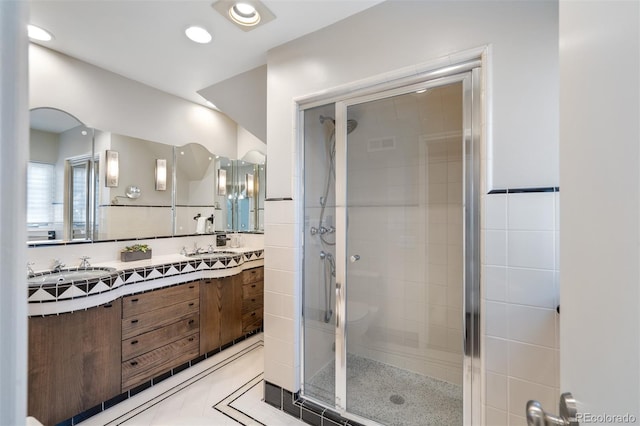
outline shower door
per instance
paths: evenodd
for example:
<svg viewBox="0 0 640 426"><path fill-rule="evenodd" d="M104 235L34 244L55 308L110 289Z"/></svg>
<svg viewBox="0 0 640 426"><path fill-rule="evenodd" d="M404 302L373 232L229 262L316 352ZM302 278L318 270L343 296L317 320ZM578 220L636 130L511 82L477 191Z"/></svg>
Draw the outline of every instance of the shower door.
<svg viewBox="0 0 640 426"><path fill-rule="evenodd" d="M304 231L303 396L317 401L362 424L429 425L471 425L471 394L478 373L478 245L477 203L479 155L472 137L479 127L472 113L472 83L479 77L476 70L304 110L304 180L305 227Z"/></svg>

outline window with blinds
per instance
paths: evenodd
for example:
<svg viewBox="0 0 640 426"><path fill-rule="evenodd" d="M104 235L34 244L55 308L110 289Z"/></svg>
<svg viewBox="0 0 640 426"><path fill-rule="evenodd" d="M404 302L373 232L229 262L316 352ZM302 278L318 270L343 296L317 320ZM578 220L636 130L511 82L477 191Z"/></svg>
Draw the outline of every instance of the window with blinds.
<svg viewBox="0 0 640 426"><path fill-rule="evenodd" d="M55 173L55 166L51 164L33 162L29 162L27 174L27 225L33 225L50 223L54 221L54 203Z"/></svg>

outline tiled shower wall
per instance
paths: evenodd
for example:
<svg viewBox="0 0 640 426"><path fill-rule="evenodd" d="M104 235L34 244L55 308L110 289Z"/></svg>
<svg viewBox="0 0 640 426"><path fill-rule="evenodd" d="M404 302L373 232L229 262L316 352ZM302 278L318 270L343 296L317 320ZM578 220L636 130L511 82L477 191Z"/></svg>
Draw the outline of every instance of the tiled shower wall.
<svg viewBox="0 0 640 426"><path fill-rule="evenodd" d="M544 407L557 407L559 396L559 316L556 310L558 303L559 192L514 192L484 195L484 214L482 218L484 245L482 280L484 295L484 350L486 373L486 425L526 425L525 406L528 400L537 399Z"/></svg>

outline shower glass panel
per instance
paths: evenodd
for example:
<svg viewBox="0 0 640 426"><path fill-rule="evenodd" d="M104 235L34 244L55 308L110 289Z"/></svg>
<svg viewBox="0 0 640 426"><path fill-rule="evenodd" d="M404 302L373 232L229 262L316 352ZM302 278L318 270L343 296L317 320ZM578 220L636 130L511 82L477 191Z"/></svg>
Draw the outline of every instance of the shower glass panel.
<svg viewBox="0 0 640 426"><path fill-rule="evenodd" d="M463 208L463 130L462 83L458 82L419 93L414 92L352 105L347 108L348 122L358 122L357 128L352 133L347 123L346 157L346 338L346 412L387 425L462 425L463 419Z"/></svg>
<svg viewBox="0 0 640 426"><path fill-rule="evenodd" d="M305 395L333 407L335 400L335 275L336 236L335 229L335 131L333 117L335 109L333 104L305 110L304 115L304 220L304 256L303 267L304 281L303 304L304 322L303 343L304 353L303 360L304 378L303 389Z"/></svg>

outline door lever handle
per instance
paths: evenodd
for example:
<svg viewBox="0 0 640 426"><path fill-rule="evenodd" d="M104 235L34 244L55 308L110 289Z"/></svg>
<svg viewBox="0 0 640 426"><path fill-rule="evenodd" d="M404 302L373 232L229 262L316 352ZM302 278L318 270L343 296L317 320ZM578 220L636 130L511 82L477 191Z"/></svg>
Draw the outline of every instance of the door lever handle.
<svg viewBox="0 0 640 426"><path fill-rule="evenodd" d="M356 254L357 255L354 255L350 256L350 261L351 263L355 263L356 261L360 260L360 256Z"/></svg>
<svg viewBox="0 0 640 426"><path fill-rule="evenodd" d="M580 426L576 418L577 413L576 402L571 393L566 392L561 395L559 404L560 414L559 416L553 415L546 412L538 401L532 400L528 401L526 408L526 412L527 424L530 426L550 426L554 425L567 426Z"/></svg>

